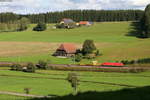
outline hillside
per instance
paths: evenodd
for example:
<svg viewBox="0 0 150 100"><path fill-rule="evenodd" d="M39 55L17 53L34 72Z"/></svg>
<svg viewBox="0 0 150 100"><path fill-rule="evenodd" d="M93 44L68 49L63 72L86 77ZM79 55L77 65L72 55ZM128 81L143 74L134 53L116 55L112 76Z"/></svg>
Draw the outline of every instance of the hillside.
<svg viewBox="0 0 150 100"><path fill-rule="evenodd" d="M52 29L52 24L48 26L48 30L47 30L43 32L36 32L32 31L32 29L34 25L30 25L30 27L27 31L19 32L0 33L0 61L4 61L23 62L36 62L39 60L48 60L52 62L53 63L62 63L69 64L67 63L72 63L74 62L70 59L63 59L52 57L51 55L60 44L65 42L69 42L76 43L76 44L79 48L85 39L90 39L94 40L98 48L102 53L103 55L100 57L96 58L97 60L101 62L108 61L112 61L130 59L136 59L150 57L150 39L139 39L135 37L127 36L126 35L134 28L131 26L131 22L108 22L106 23L95 23L95 25L90 27L84 27L73 29L68 30L66 29ZM83 61L84 63L88 63L90 61Z"/></svg>

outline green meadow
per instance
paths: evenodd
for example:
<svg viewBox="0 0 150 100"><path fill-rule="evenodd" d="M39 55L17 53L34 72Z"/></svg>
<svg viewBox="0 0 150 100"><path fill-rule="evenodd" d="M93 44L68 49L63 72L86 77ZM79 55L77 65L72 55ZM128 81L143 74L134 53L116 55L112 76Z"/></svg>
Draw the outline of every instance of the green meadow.
<svg viewBox="0 0 150 100"><path fill-rule="evenodd" d="M7 70L0 70L0 91L6 91L13 92L24 93L24 88L31 88L30 94L41 95L47 96L48 95L64 96L72 93L73 91L70 84L65 80L63 80L67 78L68 73L70 73L70 71L61 71L41 70L37 70L36 73L29 73L19 72ZM78 91L82 93L84 92L91 91L102 92L110 91L114 91L126 88L132 88L132 87L116 85L112 85L108 83L119 84L120 84L132 86L139 87L149 86L150 80L149 76L150 72L148 70L147 72L137 73L114 73L94 72L75 72L80 76L78 76L81 82L80 83L79 88L78 86ZM11 96L7 95L1 95L0 94L0 100L10 100L21 100L25 98L23 97ZM91 81L89 82L82 82L83 81ZM99 82L97 83L92 83L94 82ZM3 99L1 99L1 98L5 98ZM104 84L102 83L105 82Z"/></svg>
<svg viewBox="0 0 150 100"><path fill-rule="evenodd" d="M71 60L73 59L68 59L56 58L51 56L55 51L61 43L75 43L78 48L82 48L82 44L86 39L90 39L94 40L95 44L102 54L102 56L95 58L100 62L104 62L108 61L111 62L119 60L131 60L150 57L150 39L141 39L131 36L125 36L128 34L132 31L134 27L130 25L133 22L105 22L103 23L96 23L92 26L88 27L82 27L74 29L54 29L52 28L54 24L49 24L47 30L42 32L38 32L32 31L32 28L36 25L30 25L28 29L28 30L21 32L6 32L0 33L0 61L17 62L36 62L39 60L47 60L51 62L51 63L60 64L70 64L75 63ZM84 60L80 62L83 63L89 63L92 61L88 60Z"/></svg>

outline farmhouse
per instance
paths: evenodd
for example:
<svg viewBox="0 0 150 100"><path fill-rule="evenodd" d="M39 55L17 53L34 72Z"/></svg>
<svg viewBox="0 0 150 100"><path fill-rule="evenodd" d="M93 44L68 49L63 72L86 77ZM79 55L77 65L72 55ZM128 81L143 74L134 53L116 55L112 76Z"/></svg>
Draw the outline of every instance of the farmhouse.
<svg viewBox="0 0 150 100"><path fill-rule="evenodd" d="M73 23L75 22L71 19L69 18L66 18L62 19L61 23L60 21L61 24L66 24Z"/></svg>
<svg viewBox="0 0 150 100"><path fill-rule="evenodd" d="M75 45L70 43L63 43L65 44L61 44L54 54L53 55L53 56L57 56L70 57L74 55L75 55L77 49Z"/></svg>
<svg viewBox="0 0 150 100"><path fill-rule="evenodd" d="M89 26L93 24L93 22L85 21L81 21L80 20L79 25L82 25Z"/></svg>
<svg viewBox="0 0 150 100"><path fill-rule="evenodd" d="M70 29L75 27L76 25L76 24L72 19L68 18L63 18L65 19L62 19L60 23L61 27Z"/></svg>

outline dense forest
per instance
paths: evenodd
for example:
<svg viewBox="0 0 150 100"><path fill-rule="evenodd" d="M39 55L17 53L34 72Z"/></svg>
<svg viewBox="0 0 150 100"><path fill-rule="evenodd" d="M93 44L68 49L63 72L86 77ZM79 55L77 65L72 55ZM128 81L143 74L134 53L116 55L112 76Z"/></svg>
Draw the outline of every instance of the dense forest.
<svg viewBox="0 0 150 100"><path fill-rule="evenodd" d="M52 12L37 14L20 15L15 14L11 13L1 13L0 16L0 21L1 23L8 22L12 22L22 18L23 17L28 17L26 18L30 19L31 23L37 23L41 22L48 23L54 23L58 22L63 18L70 18L74 20L75 21L83 21L81 20L90 21L98 22L109 21L135 21L140 20L143 14L143 11L139 10L67 10L69 11L57 12Z"/></svg>

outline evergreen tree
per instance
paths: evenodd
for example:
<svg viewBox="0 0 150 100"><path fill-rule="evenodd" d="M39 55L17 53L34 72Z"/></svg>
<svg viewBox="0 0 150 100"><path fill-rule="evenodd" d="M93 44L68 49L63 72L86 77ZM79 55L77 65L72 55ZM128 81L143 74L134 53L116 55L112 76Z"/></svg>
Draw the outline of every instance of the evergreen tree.
<svg viewBox="0 0 150 100"><path fill-rule="evenodd" d="M150 37L150 4L148 5L147 6L145 10L144 15L141 21L142 31L143 29L142 36L148 38Z"/></svg>

